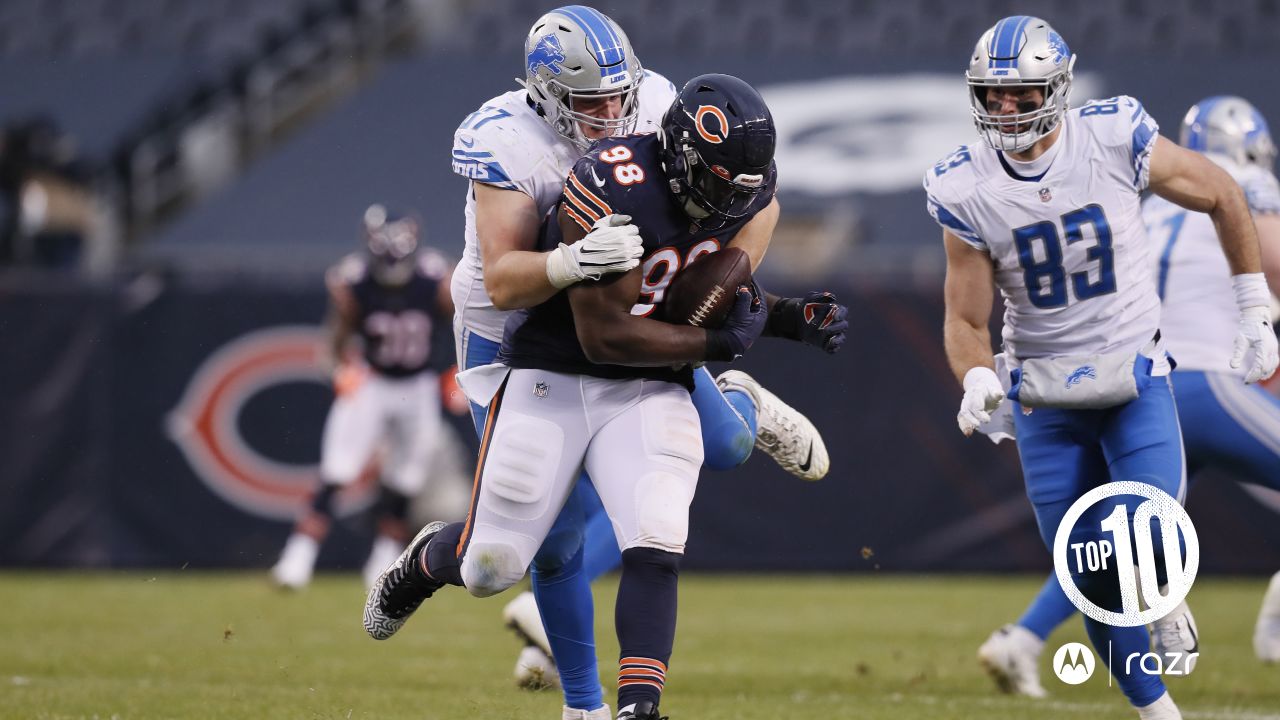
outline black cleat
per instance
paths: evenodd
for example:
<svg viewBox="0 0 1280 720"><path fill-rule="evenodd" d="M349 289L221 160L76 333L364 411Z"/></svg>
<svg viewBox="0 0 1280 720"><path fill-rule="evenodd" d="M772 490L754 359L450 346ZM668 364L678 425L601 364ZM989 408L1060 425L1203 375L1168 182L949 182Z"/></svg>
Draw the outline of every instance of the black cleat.
<svg viewBox="0 0 1280 720"><path fill-rule="evenodd" d="M432 538L447 524L437 521L424 526L393 564L383 571L371 588L367 597L363 615L363 627L372 639L383 640L395 634L422 603L445 584L424 575L417 565L417 559Z"/></svg>
<svg viewBox="0 0 1280 720"><path fill-rule="evenodd" d="M616 720L669 720L664 716L660 716L658 712L658 708L657 704L650 701L641 701L620 710Z"/></svg>

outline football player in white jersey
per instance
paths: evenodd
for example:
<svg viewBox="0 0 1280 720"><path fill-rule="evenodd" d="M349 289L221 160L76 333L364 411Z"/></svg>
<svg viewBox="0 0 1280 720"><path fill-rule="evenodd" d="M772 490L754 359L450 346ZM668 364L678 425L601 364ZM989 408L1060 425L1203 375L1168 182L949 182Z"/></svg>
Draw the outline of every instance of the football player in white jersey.
<svg viewBox="0 0 1280 720"><path fill-rule="evenodd" d="M560 197L568 171L594 140L614 135L653 132L675 98L675 88L666 78L642 68L620 26L593 8L574 5L556 9L536 20L525 42L526 76L524 87L493 98L465 119L454 136L453 171L471 180L466 195L466 247L453 280L459 365L462 371L491 363L496 357L509 311L539 304L573 283L635 268L642 253L638 233L622 215L602 218L582 241L544 253L533 251L541 219ZM590 482L580 482L534 561L532 575L537 605L528 594L515 598L503 615L529 642L516 666L518 680L556 679L549 656L554 654L565 696L565 717L608 717L600 691L594 645L590 580L622 562L612 527ZM728 469L743 463L754 444L795 475L815 481L826 474L829 463L825 445L810 422L744 373L732 370L716 379L703 369L696 374L694 398L703 430L705 468ZM792 303L811 342L831 352L843 341L844 309L826 295ZM769 237L753 234L736 243L757 265L765 253ZM482 431L486 410L473 404L477 433ZM554 610L539 619L538 605ZM776 218L777 204L764 211Z"/></svg>
<svg viewBox="0 0 1280 720"><path fill-rule="evenodd" d="M1134 98L1122 96L1068 110L1074 57L1062 37L1041 19L1018 15L998 21L976 44L967 75L973 115L983 143L959 148L925 173L928 210L942 227L947 259L944 340L950 365L965 389L957 421L965 435L984 428L1003 403L1016 435L1028 495L1049 548L1068 508L1088 490L1113 480L1148 482L1181 501L1186 486L1182 442L1168 373L1172 370L1159 330L1160 303L1148 261L1152 250L1140 213L1140 193L1146 188L1189 209L1209 214L1217 226L1232 278L1238 322L1231 364L1251 383L1271 375L1280 359L1269 317L1270 296L1261 268L1257 238L1244 195L1231 176L1202 155L1169 142ZM1127 671L1117 662L1111 672L1141 718L1181 718L1159 676ZM1150 650L1146 627L1117 627L1086 618L1086 628L1101 657L1125 657ZM1096 606L1115 611L1122 609L1114 563L1107 572L1073 573L1073 581ZM1002 363L1011 368L1009 388L997 373L988 330L994 282L1005 304ZM1072 541L1103 540L1098 524L1118 501L1095 503L1073 530Z"/></svg>
<svg viewBox="0 0 1280 720"><path fill-rule="evenodd" d="M325 278L330 297L328 358L333 370L335 399L326 419L321 445L320 482L309 509L297 522L272 572L272 578L280 587L299 591L309 583L321 545L333 522L336 494L359 479L381 446L386 450L380 464L381 480L376 508L377 535L362 573L368 588L413 534L407 523L408 505L425 487L430 450L439 431L441 408L439 378L432 350L434 329L443 328L453 314L447 263L437 252L419 249L419 223L415 216L390 213L381 205L373 205L364 215L365 252L348 255L328 271ZM355 352L358 336L363 356Z"/></svg>
<svg viewBox="0 0 1280 720"><path fill-rule="evenodd" d="M1218 467L1246 482L1280 491L1280 400L1259 386L1242 384L1240 370L1231 367L1231 346L1237 311L1225 258L1211 216L1189 211L1156 195L1143 203L1143 215L1152 243L1151 261L1162 303L1161 330L1178 365L1171 375L1180 416L1190 481L1202 467ZM1276 151L1264 117L1242 98L1220 96L1205 99L1188 110L1181 129L1180 145L1203 153L1241 184L1258 232L1263 270L1272 289L1280 288L1280 186L1273 172ZM997 630L979 649L979 657L1004 691L1040 697L1046 694L1038 678L1038 657L1049 634L1077 611L1052 575L1017 623ZM1193 653L1197 648L1197 629L1185 604L1153 625L1153 650L1163 657L1165 652ZM1259 659L1280 662L1280 575L1273 576L1255 628L1254 645Z"/></svg>

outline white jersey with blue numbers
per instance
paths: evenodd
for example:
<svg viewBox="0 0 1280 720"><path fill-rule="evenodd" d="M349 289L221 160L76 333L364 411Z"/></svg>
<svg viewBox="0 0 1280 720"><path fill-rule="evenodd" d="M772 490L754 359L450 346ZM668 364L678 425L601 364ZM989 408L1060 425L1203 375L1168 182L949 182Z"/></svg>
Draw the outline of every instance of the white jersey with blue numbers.
<svg viewBox="0 0 1280 720"><path fill-rule="evenodd" d="M556 133L528 102L526 90L518 89L493 98L465 119L455 133L452 155L453 171L469 180L523 193L533 198L540 218L559 200L567 174L581 154L570 142ZM508 312L495 309L484 287L483 272L476 232L475 196L468 184L465 209L465 246L462 258L454 272L451 289L460 327L495 342L501 342ZM656 132L663 115L675 99L676 91L671 82L657 73L645 71L639 93L639 113L635 133Z"/></svg>
<svg viewBox="0 0 1280 720"><path fill-rule="evenodd" d="M1150 154L1158 136L1158 127L1135 99L1123 96L1088 104L1066 112L1057 142L1033 163L1016 163L984 143L962 146L925 173L928 210L938 223L969 245L989 254L1004 302L1003 340L1005 352L1015 360L1141 350L1152 339L1159 326L1160 306L1149 264L1149 242L1140 211L1140 193L1147 185ZM1161 355L1156 372L1168 372Z"/></svg>
<svg viewBox="0 0 1280 720"><path fill-rule="evenodd" d="M1231 272L1211 218L1206 214L1189 211L1154 195L1143 204L1143 213L1152 241L1152 267L1163 306L1161 328L1169 350L1181 369L1245 374L1246 368L1231 370L1230 363L1239 317L1231 280ZM1241 165L1224 156L1208 155L1210 159L1228 171L1244 190L1251 212L1255 215L1280 213L1280 185L1272 173L1253 165Z"/></svg>

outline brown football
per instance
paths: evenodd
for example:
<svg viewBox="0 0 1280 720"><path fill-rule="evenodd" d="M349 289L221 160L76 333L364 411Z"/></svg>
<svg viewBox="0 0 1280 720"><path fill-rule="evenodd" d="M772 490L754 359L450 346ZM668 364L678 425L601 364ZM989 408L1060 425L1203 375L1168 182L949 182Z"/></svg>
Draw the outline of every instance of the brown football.
<svg viewBox="0 0 1280 720"><path fill-rule="evenodd" d="M740 249L732 247L700 256L675 275L663 297L664 319L668 322L713 329L722 327L732 308L737 288L751 282L751 269L749 257Z"/></svg>

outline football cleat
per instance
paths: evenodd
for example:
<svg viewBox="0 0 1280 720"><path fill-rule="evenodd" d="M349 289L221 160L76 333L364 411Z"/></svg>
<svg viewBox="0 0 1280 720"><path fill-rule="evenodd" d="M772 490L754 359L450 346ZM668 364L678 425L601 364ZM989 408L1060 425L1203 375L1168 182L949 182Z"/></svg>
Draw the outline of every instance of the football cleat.
<svg viewBox="0 0 1280 720"><path fill-rule="evenodd" d="M1151 705L1137 708L1140 720L1182 720L1182 715L1167 691Z"/></svg>
<svg viewBox="0 0 1280 720"><path fill-rule="evenodd" d="M757 410L758 427L754 446L775 460L782 468L799 478L812 481L822 479L829 471L829 456L820 434L808 419L762 386L745 372L729 369L715 380L723 393L732 390L741 391L751 398Z"/></svg>
<svg viewBox="0 0 1280 720"><path fill-rule="evenodd" d="M372 639L385 640L395 634L419 606L445 584L424 575L417 565L419 555L426 547L432 537L447 525L443 522L437 521L424 526L394 562L382 572L369 590L363 614L364 629Z"/></svg>
<svg viewBox="0 0 1280 720"><path fill-rule="evenodd" d="M1185 659L1184 672L1188 674L1194 669L1197 658L1195 654L1199 652L1197 627L1187 603L1183 601L1170 613L1152 624L1151 628L1152 650L1161 657L1166 657L1170 653L1180 653Z"/></svg>
<svg viewBox="0 0 1280 720"><path fill-rule="evenodd" d="M558 672L554 660L535 645L527 645L522 650L517 660L513 674L518 687L532 691L538 691L555 688L559 686Z"/></svg>
<svg viewBox="0 0 1280 720"><path fill-rule="evenodd" d="M637 703L633 704L619 710L616 720L668 720L665 716L659 717L657 704L650 701L642 701Z"/></svg>
<svg viewBox="0 0 1280 720"><path fill-rule="evenodd" d="M1280 662L1280 571L1271 578L1263 600L1256 627L1253 641L1255 652L1260 660L1267 662Z"/></svg>
<svg viewBox="0 0 1280 720"><path fill-rule="evenodd" d="M527 645L535 646L542 650L543 654L549 657L553 654L549 642L534 595L528 590L518 595L503 608L503 619L506 626L516 633L519 638Z"/></svg>
<svg viewBox="0 0 1280 720"><path fill-rule="evenodd" d="M1038 662L1044 642L1032 632L1019 625L1006 625L991 634L978 650L978 659L1002 692L1022 695L1034 698L1045 698L1048 694L1039 681Z"/></svg>
<svg viewBox="0 0 1280 720"><path fill-rule="evenodd" d="M612 720L612 716L610 708L607 703L594 710L573 709L566 706L563 707L562 720Z"/></svg>
<svg viewBox="0 0 1280 720"><path fill-rule="evenodd" d="M288 590L301 590L307 586L311 580L319 549L319 541L308 535L296 532L289 537L278 561L271 569L272 580L278 587Z"/></svg>

